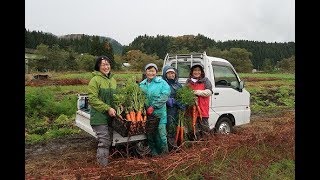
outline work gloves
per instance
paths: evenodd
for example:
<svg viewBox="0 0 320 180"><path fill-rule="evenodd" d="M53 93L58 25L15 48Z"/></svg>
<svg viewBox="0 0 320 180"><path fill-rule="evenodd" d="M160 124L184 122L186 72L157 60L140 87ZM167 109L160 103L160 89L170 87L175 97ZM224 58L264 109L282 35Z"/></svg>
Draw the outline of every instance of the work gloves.
<svg viewBox="0 0 320 180"><path fill-rule="evenodd" d="M149 115L149 116L153 113L154 109L152 106L149 106L146 111L147 115Z"/></svg>
<svg viewBox="0 0 320 180"><path fill-rule="evenodd" d="M208 89L204 89L206 90L194 90L194 94L198 96L202 96L207 97L212 95L212 91Z"/></svg>
<svg viewBox="0 0 320 180"><path fill-rule="evenodd" d="M167 106L172 107L173 107L176 102L174 98L169 98L166 102Z"/></svg>

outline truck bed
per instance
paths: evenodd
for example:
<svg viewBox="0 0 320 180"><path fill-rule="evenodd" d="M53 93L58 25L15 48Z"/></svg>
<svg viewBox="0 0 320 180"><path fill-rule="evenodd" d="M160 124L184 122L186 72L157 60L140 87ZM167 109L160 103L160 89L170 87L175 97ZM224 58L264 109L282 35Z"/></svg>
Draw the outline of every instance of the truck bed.
<svg viewBox="0 0 320 180"><path fill-rule="evenodd" d="M96 138L97 137L90 125L90 117L89 110L77 110L76 114L75 123L76 126L88 133ZM112 146L114 146L117 144L125 143L143 140L146 139L146 135L144 134L137 135L125 137L121 136L120 134L115 131L113 131L113 139Z"/></svg>

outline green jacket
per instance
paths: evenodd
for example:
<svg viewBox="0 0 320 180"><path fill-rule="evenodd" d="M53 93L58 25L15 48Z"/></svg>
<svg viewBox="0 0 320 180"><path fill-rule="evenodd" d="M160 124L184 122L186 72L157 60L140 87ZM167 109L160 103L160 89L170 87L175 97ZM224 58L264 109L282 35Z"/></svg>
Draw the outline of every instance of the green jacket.
<svg viewBox="0 0 320 180"><path fill-rule="evenodd" d="M110 117L108 114L108 110L112 107L113 101L113 95L117 85L116 81L113 77L113 74L110 73L108 77L98 71L94 71L93 74L94 76L90 81L88 85L88 90L89 104L91 109L90 114L90 124L93 125L99 125L108 124L108 119L109 121Z"/></svg>

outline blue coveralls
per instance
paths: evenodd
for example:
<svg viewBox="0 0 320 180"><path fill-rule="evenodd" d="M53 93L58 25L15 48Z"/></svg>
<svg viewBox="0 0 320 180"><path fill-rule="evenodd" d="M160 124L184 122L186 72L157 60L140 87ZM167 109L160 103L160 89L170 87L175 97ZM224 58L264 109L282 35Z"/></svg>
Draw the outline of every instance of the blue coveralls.
<svg viewBox="0 0 320 180"><path fill-rule="evenodd" d="M179 116L178 115L178 109L182 109L184 108L176 99L176 94L178 89L182 88L182 86L178 81L178 73L176 69L171 66L165 66L163 69L163 71L162 78L167 82L170 87L171 91L170 98L174 98L175 100L175 102L172 107L171 107L167 105L167 135L169 143L169 147L170 149L170 145L175 146L174 140L176 132L176 129L178 121ZM169 69L174 69L176 76L175 74L175 79L167 79L166 75L166 71Z"/></svg>
<svg viewBox="0 0 320 180"><path fill-rule="evenodd" d="M146 101L146 107L153 106L154 110L153 114L159 117L160 119L159 125L158 128L158 132L155 133L151 135L147 135L148 144L151 149L151 151L152 155L156 155L168 152L167 135L166 127L167 119L166 101L167 101L170 94L170 88L166 81L165 81L160 77L156 76L149 82L145 78L141 83L140 81L139 85L142 90L146 95L147 100Z"/></svg>

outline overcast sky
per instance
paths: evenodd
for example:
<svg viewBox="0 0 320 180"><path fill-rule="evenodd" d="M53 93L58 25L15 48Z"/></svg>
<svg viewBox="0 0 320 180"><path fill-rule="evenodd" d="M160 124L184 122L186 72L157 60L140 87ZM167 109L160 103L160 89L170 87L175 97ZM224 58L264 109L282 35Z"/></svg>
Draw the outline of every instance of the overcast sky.
<svg viewBox="0 0 320 180"><path fill-rule="evenodd" d="M272 42L287 42L291 41L295 42L295 0L25 0L25 28L30 31L34 30L51 33L55 35L80 34L106 36L116 40L123 45L129 45L137 36L145 34L149 36L164 35L175 36L201 34L216 41L237 40L250 40Z"/></svg>

